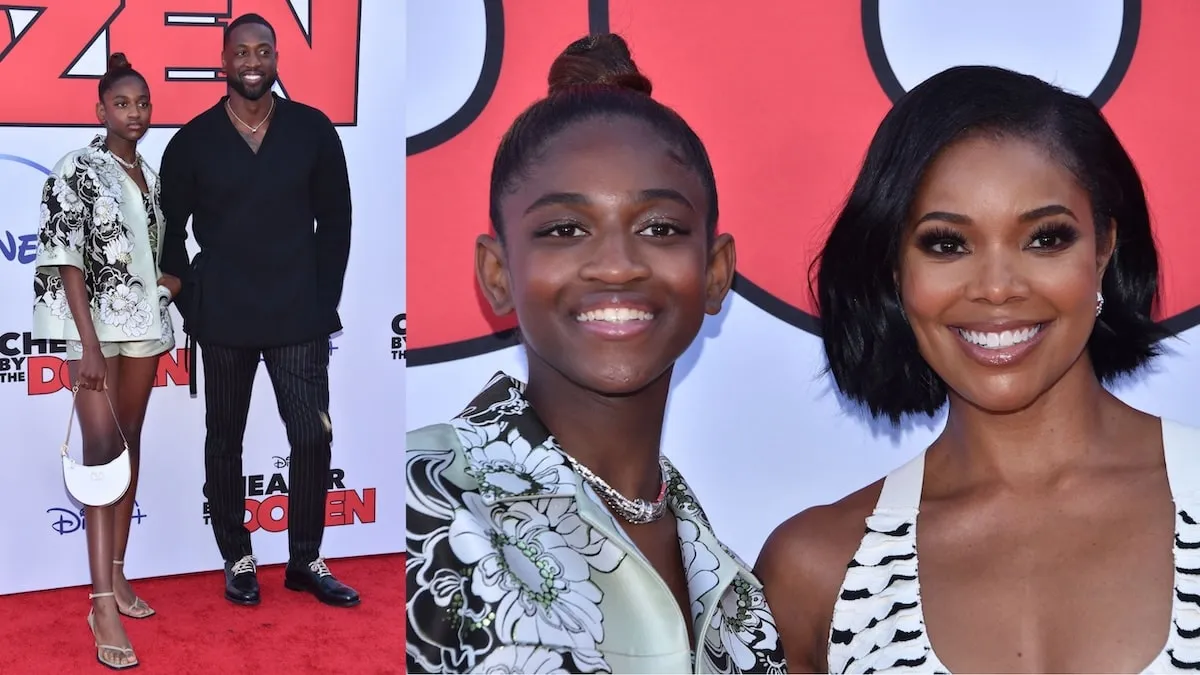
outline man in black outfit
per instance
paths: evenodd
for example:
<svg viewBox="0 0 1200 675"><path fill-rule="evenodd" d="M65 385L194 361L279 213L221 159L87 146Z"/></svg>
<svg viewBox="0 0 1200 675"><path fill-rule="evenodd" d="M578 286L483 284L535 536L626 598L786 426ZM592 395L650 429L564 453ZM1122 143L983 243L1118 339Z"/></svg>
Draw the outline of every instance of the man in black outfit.
<svg viewBox="0 0 1200 675"><path fill-rule="evenodd" d="M346 162L340 139L329 118L314 108L276 96L271 90L278 74L275 31L263 17L251 14L236 18L225 30L222 62L229 94L178 131L164 152L160 174L166 230L161 268L184 281L177 302L194 355L197 343L202 350L207 432L205 447L206 486L214 535L225 563L226 598L237 604L256 605L260 598L250 534L244 526L243 439L259 358L265 362L291 449L289 481L289 557L284 586L308 592L332 606L357 606L358 593L335 579L320 556L330 475L332 427L329 417L329 335L342 329L338 311L350 246L351 200ZM201 252L189 263L186 245L188 217Z"/></svg>

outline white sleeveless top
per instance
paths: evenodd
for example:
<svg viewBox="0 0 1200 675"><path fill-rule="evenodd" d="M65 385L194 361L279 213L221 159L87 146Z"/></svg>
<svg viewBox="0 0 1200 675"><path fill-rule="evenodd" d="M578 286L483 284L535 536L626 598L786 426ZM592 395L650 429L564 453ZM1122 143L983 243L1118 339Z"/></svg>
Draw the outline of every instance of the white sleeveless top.
<svg viewBox="0 0 1200 675"><path fill-rule="evenodd" d="M926 631L920 596L916 542L916 524L923 482L925 452L886 477L875 511L866 521L866 534L848 568L834 608L828 653L829 673L950 673L934 652ZM1170 635L1163 649L1143 673L1170 673L1200 670L1200 525L1196 518L1200 518L1200 430L1162 419L1162 433L1168 479L1176 510L1174 554L1175 574Z"/></svg>

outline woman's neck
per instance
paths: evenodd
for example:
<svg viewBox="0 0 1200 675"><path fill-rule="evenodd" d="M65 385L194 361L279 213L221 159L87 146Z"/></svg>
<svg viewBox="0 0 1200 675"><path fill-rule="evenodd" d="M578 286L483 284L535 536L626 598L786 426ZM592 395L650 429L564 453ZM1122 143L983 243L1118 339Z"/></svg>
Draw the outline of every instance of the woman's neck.
<svg viewBox="0 0 1200 675"><path fill-rule="evenodd" d="M661 486L661 472L659 468L660 443L671 376L670 369L644 389L630 395L610 396L586 389L570 380L530 352L529 357L529 380L525 397L564 450L627 498L652 500L657 497Z"/></svg>
<svg viewBox="0 0 1200 675"><path fill-rule="evenodd" d="M137 154L136 143L108 133L105 139L105 144L109 151L129 164L134 164Z"/></svg>
<svg viewBox="0 0 1200 675"><path fill-rule="evenodd" d="M1143 415L1125 405L1104 389L1096 377L1091 362L1084 356L1060 380L1030 405L1019 411L1003 414L986 411L952 394L946 428L933 446L943 450L941 460L955 466L954 473L969 483L991 483L1012 487L1053 485L1080 466L1101 458L1114 437L1133 415Z"/></svg>

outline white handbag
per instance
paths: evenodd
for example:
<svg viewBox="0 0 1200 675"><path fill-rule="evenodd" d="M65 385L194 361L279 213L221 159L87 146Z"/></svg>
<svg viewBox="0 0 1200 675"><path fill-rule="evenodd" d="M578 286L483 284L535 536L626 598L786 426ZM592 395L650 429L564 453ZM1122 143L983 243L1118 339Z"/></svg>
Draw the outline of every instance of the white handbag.
<svg viewBox="0 0 1200 675"><path fill-rule="evenodd" d="M128 443L124 436L107 390L103 392L107 400L123 442L123 450L116 458L105 464L89 466L77 463L69 456L69 443L75 417L76 399L78 384L72 388L72 402L66 438L61 448L62 463L65 486L73 498L86 506L101 507L113 504L122 498L128 490L131 480L131 468Z"/></svg>

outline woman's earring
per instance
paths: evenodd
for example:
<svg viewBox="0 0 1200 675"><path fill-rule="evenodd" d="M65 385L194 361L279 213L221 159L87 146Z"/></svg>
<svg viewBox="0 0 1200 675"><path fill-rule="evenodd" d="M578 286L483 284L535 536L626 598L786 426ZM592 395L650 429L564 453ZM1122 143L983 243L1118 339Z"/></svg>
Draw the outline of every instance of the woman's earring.
<svg viewBox="0 0 1200 675"><path fill-rule="evenodd" d="M1104 303L1104 299L1101 291L1097 291L1096 316L1099 317L1102 311Z"/></svg>

